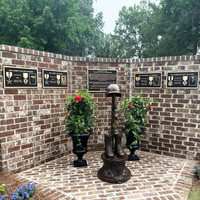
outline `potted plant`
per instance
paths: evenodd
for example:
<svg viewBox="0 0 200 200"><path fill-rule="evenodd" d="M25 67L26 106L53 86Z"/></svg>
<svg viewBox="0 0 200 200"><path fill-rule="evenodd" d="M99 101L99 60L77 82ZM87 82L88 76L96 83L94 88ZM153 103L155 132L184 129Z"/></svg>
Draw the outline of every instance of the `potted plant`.
<svg viewBox="0 0 200 200"><path fill-rule="evenodd" d="M126 126L122 129L125 133L126 135L126 147L130 150L130 154L128 160L139 160L139 156L135 155L135 151L139 148L139 140L141 137L141 135L144 131L144 127L147 121L147 112L152 109L151 108L151 98L146 98L146 99L141 97L141 93L136 96L131 96L130 100L126 99L123 99L120 103L120 113L124 115L125 122L124 126Z"/></svg>
<svg viewBox="0 0 200 200"><path fill-rule="evenodd" d="M72 96L68 96L66 95L67 106L66 107L68 114L65 118L67 135L71 135L73 142L73 153L77 155L78 156L78 160L74 161L74 166L76 167L83 166L87 166L87 164L86 160L81 159L86 152L87 154L87 142L89 137L92 133L92 125L94 121L96 121L97 117L93 114L97 106L94 99L92 98L90 92L89 94L87 89L85 92L81 92L79 89L79 91L76 95Z"/></svg>

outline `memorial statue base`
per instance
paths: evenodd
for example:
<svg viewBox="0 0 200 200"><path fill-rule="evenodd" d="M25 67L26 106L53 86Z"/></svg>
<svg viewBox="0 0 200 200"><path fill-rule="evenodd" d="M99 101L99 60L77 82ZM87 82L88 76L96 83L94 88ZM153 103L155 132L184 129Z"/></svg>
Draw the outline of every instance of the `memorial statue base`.
<svg viewBox="0 0 200 200"><path fill-rule="evenodd" d="M115 156L115 158L114 159L110 159L105 156L105 153L101 154L101 156L104 163L103 167L99 169L98 174L98 178L101 180L106 182L120 184L129 180L131 176L131 173L129 169L125 166L125 162L127 161L128 157L129 156L125 154L125 157L122 159Z"/></svg>

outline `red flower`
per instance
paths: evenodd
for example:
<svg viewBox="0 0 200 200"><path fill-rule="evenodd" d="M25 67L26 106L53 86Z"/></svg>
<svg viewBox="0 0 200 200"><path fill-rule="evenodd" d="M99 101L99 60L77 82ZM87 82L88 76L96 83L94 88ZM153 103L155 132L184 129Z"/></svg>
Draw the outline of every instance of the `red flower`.
<svg viewBox="0 0 200 200"><path fill-rule="evenodd" d="M151 110L151 106L149 105L146 106Z"/></svg>
<svg viewBox="0 0 200 200"><path fill-rule="evenodd" d="M128 107L129 109L132 105L132 103L128 105Z"/></svg>
<svg viewBox="0 0 200 200"><path fill-rule="evenodd" d="M82 100L81 97L82 96L76 96L76 101L80 102Z"/></svg>
<svg viewBox="0 0 200 200"><path fill-rule="evenodd" d="M94 101L94 99L91 99L91 101Z"/></svg>

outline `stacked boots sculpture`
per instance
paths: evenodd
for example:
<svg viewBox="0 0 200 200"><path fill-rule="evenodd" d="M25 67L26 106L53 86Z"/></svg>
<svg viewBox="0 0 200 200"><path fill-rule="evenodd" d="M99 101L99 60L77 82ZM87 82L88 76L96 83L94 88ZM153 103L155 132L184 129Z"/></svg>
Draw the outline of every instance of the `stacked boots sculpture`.
<svg viewBox="0 0 200 200"><path fill-rule="evenodd" d="M111 84L108 88L109 92L106 97L112 97L112 111L111 130L111 134L106 134L105 137L105 153L102 154L101 157L102 158L104 163L103 167L99 169L98 174L98 178L102 180L103 181L113 183L121 183L126 181L130 179L131 175L130 171L125 165L126 160L128 159L128 155L124 152L121 146L122 134L118 133L115 133L115 119L117 119L115 112L116 107L117 107L115 103L115 96L121 97L121 93L119 91L119 87L115 84Z"/></svg>

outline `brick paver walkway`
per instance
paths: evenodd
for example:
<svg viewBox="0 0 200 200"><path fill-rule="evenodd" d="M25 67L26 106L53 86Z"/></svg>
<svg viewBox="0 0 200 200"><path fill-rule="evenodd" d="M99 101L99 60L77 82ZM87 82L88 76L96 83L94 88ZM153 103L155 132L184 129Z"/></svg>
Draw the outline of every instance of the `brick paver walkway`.
<svg viewBox="0 0 200 200"><path fill-rule="evenodd" d="M126 165L131 171L132 175L130 180L121 184L112 184L104 182L98 179L97 174L98 170L102 167L103 163L101 159L101 154L100 150L95 152L89 152L83 157L87 160L88 166L76 168L73 167L73 162L77 157L73 154L68 155L45 164L23 172L18 175L23 179L26 179L34 183L39 187L44 188L43 192L48 195L51 194L54 200L64 200L68 199L79 200L90 200L88 199L97 200L120 200L127 199L150 200L181 200L179 199L187 200L192 182L192 170L194 167L195 161L188 160L165 156L138 151L137 154L140 157L141 161L127 161Z"/></svg>

